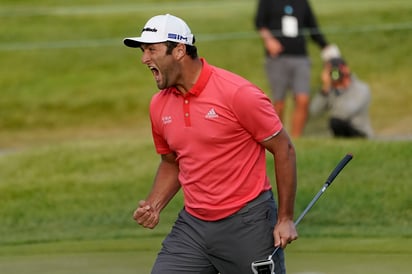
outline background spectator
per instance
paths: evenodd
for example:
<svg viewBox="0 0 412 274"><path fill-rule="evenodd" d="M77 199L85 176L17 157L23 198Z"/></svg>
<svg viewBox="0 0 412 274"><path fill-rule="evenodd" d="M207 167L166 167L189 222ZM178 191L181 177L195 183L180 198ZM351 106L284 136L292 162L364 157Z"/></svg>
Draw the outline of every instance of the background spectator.
<svg viewBox="0 0 412 274"><path fill-rule="evenodd" d="M339 137L372 137L373 133L369 117L368 110L371 98L370 90L367 84L359 80L355 75L351 73L350 69L344 59L340 58L333 58L325 63L321 74L322 86L321 91L313 99L310 108L310 114L316 115L324 111L329 110L329 126L334 136Z"/></svg>

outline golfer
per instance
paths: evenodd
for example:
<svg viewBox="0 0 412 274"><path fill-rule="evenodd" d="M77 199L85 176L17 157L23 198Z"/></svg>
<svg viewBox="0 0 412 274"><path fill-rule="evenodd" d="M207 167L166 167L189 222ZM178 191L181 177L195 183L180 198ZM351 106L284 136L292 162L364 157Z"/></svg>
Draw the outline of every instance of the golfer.
<svg viewBox="0 0 412 274"><path fill-rule="evenodd" d="M152 17L142 29L140 37L124 38L124 45L142 50L141 62L151 70L159 91L153 97L150 104L150 115L154 145L161 159L151 190L146 199L140 201L132 217L144 228L154 228L159 222L160 213L181 188L184 196L184 207L180 212L174 225L163 243L151 272L156 274L209 273L233 274L252 273L251 263L268 257L277 245L283 248L298 237L293 220L294 206L296 191L296 163L294 146L278 117L268 97L257 87L243 78L226 70L208 64L205 59L198 57L195 38L187 24L180 18L167 14ZM274 157L278 206L274 200L266 169L266 150ZM285 273L284 254L282 250L273 257L276 274Z"/></svg>

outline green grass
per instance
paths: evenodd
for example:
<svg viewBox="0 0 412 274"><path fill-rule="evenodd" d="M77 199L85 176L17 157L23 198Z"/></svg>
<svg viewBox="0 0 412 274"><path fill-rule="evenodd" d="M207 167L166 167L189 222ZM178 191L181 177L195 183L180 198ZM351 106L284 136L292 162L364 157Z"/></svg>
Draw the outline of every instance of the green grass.
<svg viewBox="0 0 412 274"><path fill-rule="evenodd" d="M79 141L42 147L13 153L0 157L0 172L2 179L0 186L0 218L2 222L0 229L0 243L9 245L73 240L102 239L145 237L153 233L146 230L137 230L131 218L132 212L140 198L144 197L149 190L158 159L154 152L150 141L137 141L133 139L117 139L116 141L108 140ZM411 237L412 203L408 194L410 184L408 168L411 164L412 147L409 142L396 142L329 140L308 140L297 141L299 186L296 213L301 212L322 186L329 174L346 152L352 152L355 156L346 169L336 180L320 205L315 207L304 221L310 225L302 225L301 234L306 237L383 237L389 235L400 237ZM175 217L177 210L182 206L182 198L180 194L167 209L155 234L166 233ZM268 169L273 181L273 165L269 158Z"/></svg>
<svg viewBox="0 0 412 274"><path fill-rule="evenodd" d="M160 5L153 1L145 1L139 5L131 1L100 1L77 1L69 3L54 1L35 1L2 1L0 40L0 86L2 93L0 105L0 146L17 146L26 141L27 131L40 130L47 131L52 135L64 131L66 136L72 136L82 131L133 127L147 119L147 106L151 96L156 89L150 73L140 62L140 52L122 46L122 38L138 34L138 30L151 15L168 12L173 13L186 19L197 36L199 51L211 63L234 71L246 77L268 91L268 86L263 71L263 52L261 43L253 28L253 18L256 4L252 1L166 1ZM386 1L348 1L344 3L337 1L313 0L313 9L317 12L320 23L329 41L337 43L355 73L370 84L373 94L371 109L372 122L378 136L410 135L412 118L407 104L412 98L406 79L411 75L409 51L412 43L412 23L409 15L412 8L408 0L400 0L388 5ZM315 93L319 85L319 71L321 67L318 48L309 42L313 64L312 87ZM314 135L319 129L308 124L307 135ZM45 140L41 134L38 139Z"/></svg>
<svg viewBox="0 0 412 274"><path fill-rule="evenodd" d="M203 1L155 1L151 0L131 1L92 0L62 1L3 0L0 5L0 61L0 273L43 273L148 273L163 238L169 230L183 201L180 193L163 212L159 226L154 231L137 227L131 217L136 204L149 190L158 161L151 141L148 114L148 103L156 88L150 72L140 62L140 52L122 46L122 38L136 34L150 16L168 12L184 18L196 34L199 53L211 63L241 74L268 91L262 65L263 55L262 45L252 25L256 2L247 0ZM310 120L304 137L296 141L299 185L296 206L296 217L319 190L334 167L347 152L354 153L353 159L299 225L300 238L287 249L289 273L410 273L412 203L410 198L412 155L411 134L412 115L409 106L412 96L407 81L412 73L409 54L412 43L412 4L409 0L383 1L364 1L312 0L312 4L328 40L337 44L356 74L371 85L372 92L371 119L378 138L372 141L352 140L334 140L327 136L325 119ZM313 65L312 86L314 94L319 84L318 76L321 66L318 47L308 43ZM268 159L268 169L273 182L273 163Z"/></svg>
<svg viewBox="0 0 412 274"><path fill-rule="evenodd" d="M2 177L0 188L0 218L2 222L0 229L0 273L147 273L163 238L169 230L182 203L182 198L179 194L162 213L161 222L155 230L147 230L138 227L130 218L138 200L148 192L158 158L154 153L149 138L134 136L115 140L101 139L67 142L18 151L0 157L0 173ZM412 147L409 142L315 139L297 140L299 185L295 213L300 213L322 186L332 169L347 152L353 152L354 158L336 179L303 220L298 228L300 238L287 249L289 273L297 273L310 271L320 273L387 273L391 269L396 269L398 273L409 273L408 258L411 254L412 235L410 230L412 215L409 191L411 186L407 169L411 163ZM273 178L272 162L268 159L268 169Z"/></svg>
<svg viewBox="0 0 412 274"><path fill-rule="evenodd" d="M156 254L155 250L160 242L160 239L151 239L152 247L145 250L141 248L146 242L133 240L119 241L90 242L61 244L59 248L49 244L37 245L30 250L21 247L13 248L12 255L0 255L0 273L15 273L24 274L37 273L56 274L82 273L95 274L100 273L142 274L150 272L150 266L154 259ZM392 273L405 274L409 273L410 264L408 259L411 255L410 247L411 241L407 240L400 241L396 239L378 240L374 239L362 240L340 239L336 240L328 238L320 240L306 239L302 238L286 249L288 273L294 274L301 273L332 273L336 274L353 273L363 274L367 273L382 274ZM397 252L390 249L395 244ZM342 250L341 246L351 246ZM382 246L389 247L389 251L386 247L384 250Z"/></svg>

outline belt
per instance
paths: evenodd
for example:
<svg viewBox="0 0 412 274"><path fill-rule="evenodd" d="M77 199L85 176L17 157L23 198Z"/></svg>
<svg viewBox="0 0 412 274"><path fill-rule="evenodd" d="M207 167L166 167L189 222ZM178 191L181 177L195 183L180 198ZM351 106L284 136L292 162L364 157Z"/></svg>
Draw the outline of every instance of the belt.
<svg viewBox="0 0 412 274"><path fill-rule="evenodd" d="M270 190L268 190L263 192L253 200L248 203L235 214L240 214L248 212L250 209L266 201L272 197L272 191Z"/></svg>

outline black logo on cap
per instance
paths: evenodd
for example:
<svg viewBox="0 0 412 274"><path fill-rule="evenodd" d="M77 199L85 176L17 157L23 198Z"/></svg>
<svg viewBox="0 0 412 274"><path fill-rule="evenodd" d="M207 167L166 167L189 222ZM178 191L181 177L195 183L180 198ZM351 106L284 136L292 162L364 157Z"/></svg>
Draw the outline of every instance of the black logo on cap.
<svg viewBox="0 0 412 274"><path fill-rule="evenodd" d="M147 32L155 32L159 31L155 28L154 28L146 27L148 28L144 28L142 29L142 33L146 31Z"/></svg>

